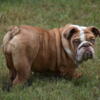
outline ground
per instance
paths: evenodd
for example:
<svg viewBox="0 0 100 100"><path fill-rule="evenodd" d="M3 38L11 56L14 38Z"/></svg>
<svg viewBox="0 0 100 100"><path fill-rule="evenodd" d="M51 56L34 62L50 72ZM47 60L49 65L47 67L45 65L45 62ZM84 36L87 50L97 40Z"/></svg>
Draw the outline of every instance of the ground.
<svg viewBox="0 0 100 100"><path fill-rule="evenodd" d="M2 40L8 26L15 25L30 25L42 27L48 29L57 27L61 27L69 23L82 25L89 26L95 26L99 28L100 28L100 0L0 0L0 45L2 44ZM20 86L13 87L10 92L4 91L2 89L3 84L7 81L8 81L8 70L6 66L4 57L1 49L0 52L0 100L100 100L100 38L97 38L96 47L96 58L87 62L83 63L79 69L77 69L85 74L79 79L75 79L69 80L52 76L48 76L37 74L33 75L33 79L32 86L23 88Z"/></svg>

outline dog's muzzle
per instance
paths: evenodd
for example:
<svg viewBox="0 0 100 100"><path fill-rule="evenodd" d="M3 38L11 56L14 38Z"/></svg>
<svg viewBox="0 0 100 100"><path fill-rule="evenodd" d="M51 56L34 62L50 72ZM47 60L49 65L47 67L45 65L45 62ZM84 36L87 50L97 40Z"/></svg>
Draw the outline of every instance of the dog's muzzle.
<svg viewBox="0 0 100 100"><path fill-rule="evenodd" d="M84 41L78 46L76 56L76 60L79 64L80 63L89 59L95 58L94 57L94 50L91 43L87 41Z"/></svg>

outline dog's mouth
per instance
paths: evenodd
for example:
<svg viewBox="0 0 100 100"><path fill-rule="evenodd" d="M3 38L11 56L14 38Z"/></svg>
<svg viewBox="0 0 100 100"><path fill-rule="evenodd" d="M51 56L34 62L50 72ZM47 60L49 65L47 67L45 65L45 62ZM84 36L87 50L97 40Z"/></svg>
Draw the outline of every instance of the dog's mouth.
<svg viewBox="0 0 100 100"><path fill-rule="evenodd" d="M76 57L76 61L79 63L83 63L81 62L86 61L89 59L93 59L95 54L94 49L91 45L89 46L81 46L81 47L77 49Z"/></svg>

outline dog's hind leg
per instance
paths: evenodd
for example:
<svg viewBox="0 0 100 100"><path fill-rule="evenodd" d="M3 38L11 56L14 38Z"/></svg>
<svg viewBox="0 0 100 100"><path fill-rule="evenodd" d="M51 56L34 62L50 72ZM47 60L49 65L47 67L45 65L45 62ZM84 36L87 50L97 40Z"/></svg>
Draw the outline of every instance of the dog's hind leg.
<svg viewBox="0 0 100 100"><path fill-rule="evenodd" d="M13 64L12 57L11 53L7 53L6 51L5 56L6 64L9 70L10 78L11 79L7 82L4 82L3 85L3 90L5 90L9 91L12 86L12 83L16 76L16 71Z"/></svg>
<svg viewBox="0 0 100 100"><path fill-rule="evenodd" d="M22 50L18 53L13 53L13 59L14 67L16 70L16 77L13 81L13 85L14 85L26 82L30 77L31 73L31 66L27 57L24 51L25 50ZM21 53L21 51L22 51L22 52Z"/></svg>
<svg viewBox="0 0 100 100"><path fill-rule="evenodd" d="M15 79L16 75L16 71L14 67L11 54L5 54L6 62L7 66L9 70L10 78L11 82Z"/></svg>

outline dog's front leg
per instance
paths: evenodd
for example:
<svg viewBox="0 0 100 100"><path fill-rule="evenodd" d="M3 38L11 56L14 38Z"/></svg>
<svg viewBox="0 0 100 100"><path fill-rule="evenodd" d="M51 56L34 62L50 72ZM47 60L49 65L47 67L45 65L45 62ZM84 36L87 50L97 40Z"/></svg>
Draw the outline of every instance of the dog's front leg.
<svg viewBox="0 0 100 100"><path fill-rule="evenodd" d="M75 67L71 67L73 68L69 67L61 66L59 70L60 71L60 75L65 77L74 78L79 78L83 75L81 74L83 73L77 72Z"/></svg>

